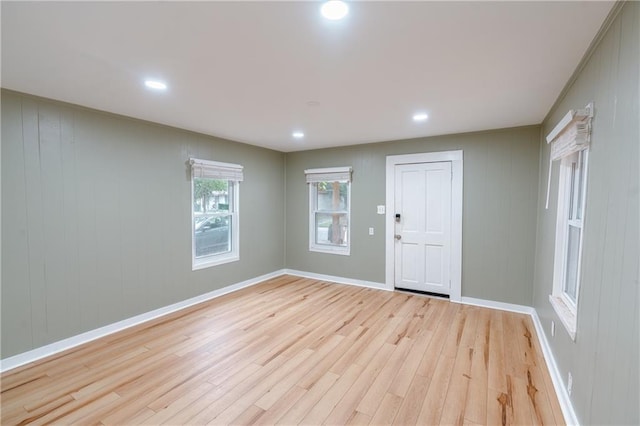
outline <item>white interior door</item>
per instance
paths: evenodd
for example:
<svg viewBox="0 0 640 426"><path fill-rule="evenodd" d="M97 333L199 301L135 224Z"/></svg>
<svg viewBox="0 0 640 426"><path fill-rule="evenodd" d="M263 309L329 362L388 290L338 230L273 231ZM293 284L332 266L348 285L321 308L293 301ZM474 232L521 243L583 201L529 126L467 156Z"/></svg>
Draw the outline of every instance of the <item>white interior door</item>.
<svg viewBox="0 0 640 426"><path fill-rule="evenodd" d="M452 180L451 161L411 164L399 164L395 166L395 255L395 287L450 295L451 286L451 266Z"/></svg>

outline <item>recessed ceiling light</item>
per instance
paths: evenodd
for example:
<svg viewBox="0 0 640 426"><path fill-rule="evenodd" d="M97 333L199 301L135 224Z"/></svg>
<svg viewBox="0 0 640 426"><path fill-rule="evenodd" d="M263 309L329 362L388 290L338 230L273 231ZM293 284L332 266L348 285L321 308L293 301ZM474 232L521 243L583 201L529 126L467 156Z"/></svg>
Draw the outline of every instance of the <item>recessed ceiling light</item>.
<svg viewBox="0 0 640 426"><path fill-rule="evenodd" d="M151 89L158 90L166 90L167 88L167 84L160 81L154 80L145 80L145 86Z"/></svg>
<svg viewBox="0 0 640 426"><path fill-rule="evenodd" d="M324 17L330 20L338 20L342 19L347 15L349 11L349 7L344 1L338 0L331 0L324 3L321 8L321 12Z"/></svg>
<svg viewBox="0 0 640 426"><path fill-rule="evenodd" d="M426 113L417 113L413 115L413 120L416 121L423 121L427 120L428 116Z"/></svg>
<svg viewBox="0 0 640 426"><path fill-rule="evenodd" d="M299 139L304 138L304 133L299 131L295 131L297 132L293 132L292 135L294 138Z"/></svg>

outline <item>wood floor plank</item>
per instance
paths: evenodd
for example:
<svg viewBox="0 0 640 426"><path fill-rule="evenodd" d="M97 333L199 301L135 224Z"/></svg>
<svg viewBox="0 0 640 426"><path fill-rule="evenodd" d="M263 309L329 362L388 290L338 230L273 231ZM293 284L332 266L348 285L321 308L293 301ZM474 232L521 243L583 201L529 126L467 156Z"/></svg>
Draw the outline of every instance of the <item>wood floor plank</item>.
<svg viewBox="0 0 640 426"><path fill-rule="evenodd" d="M402 292L388 292L290 276L281 276L136 326L2 374L0 424L208 424L400 424L562 424L564 420L531 319L525 315L480 308Z"/></svg>
<svg viewBox="0 0 640 426"><path fill-rule="evenodd" d="M402 400L394 419L394 424L403 425L411 425L416 424L419 415L424 404L427 393L432 379L417 375L415 375L405 396L403 397L396 395L394 395ZM381 413L376 413L377 418ZM441 391L446 393L446 389Z"/></svg>
<svg viewBox="0 0 640 426"><path fill-rule="evenodd" d="M369 291L363 290L360 294L360 296L357 301L352 304L352 308L349 310L350 314L349 316L345 318L343 324L336 331L336 333L347 335L355 328L361 326L368 329L371 326L381 317L383 312L381 308L384 306L389 299L388 295L380 294L372 295ZM372 315L373 312L377 312L381 315Z"/></svg>
<svg viewBox="0 0 640 426"><path fill-rule="evenodd" d="M282 356L278 356L266 365L260 367L256 372L245 379L232 388L223 388L226 390L221 397L214 401L188 421L190 423L205 424L211 422L221 413L232 405L258 384L260 383L262 379L286 364L287 358ZM247 408L249 404L244 408Z"/></svg>
<svg viewBox="0 0 640 426"><path fill-rule="evenodd" d="M364 369L365 368L357 364L351 364L327 392L322 397L302 420L301 424L321 424L353 385Z"/></svg>
<svg viewBox="0 0 640 426"><path fill-rule="evenodd" d="M319 379L325 375L336 362L336 358L339 359L351 348L356 340L362 336L362 334L366 332L366 328L358 327L345 337L343 339L340 344L336 347L334 356L330 357L327 357L319 363L304 376L297 384L304 389L310 389Z"/></svg>
<svg viewBox="0 0 640 426"><path fill-rule="evenodd" d="M451 374L439 422L442 424L461 424L464 422L467 405L467 399L469 391L472 359L474 350L464 346L460 346Z"/></svg>
<svg viewBox="0 0 640 426"><path fill-rule="evenodd" d="M297 386L292 386L287 392L287 393L280 398L269 408L263 412L260 416L255 419L254 424L261 425L273 425L288 411L297 404L300 399L305 396L308 391Z"/></svg>
<svg viewBox="0 0 640 426"><path fill-rule="evenodd" d="M471 369L474 352L474 348L477 335L478 318L479 309L474 307L467 307L461 311L464 318L462 333L460 335L456 357L448 387L441 416L439 421L443 424L460 424L464 423L467 406L467 398L469 394L471 375Z"/></svg>
<svg viewBox="0 0 640 426"><path fill-rule="evenodd" d="M514 425L513 420L512 401L510 393L503 392L492 388L488 388L487 393L487 425L499 425L503 426L510 425Z"/></svg>
<svg viewBox="0 0 640 426"><path fill-rule="evenodd" d="M258 418L263 414L264 414L265 410L261 408L254 405L252 405L248 408L232 421L230 424L237 425L251 425L255 424Z"/></svg>
<svg viewBox="0 0 640 426"><path fill-rule="evenodd" d="M344 424L349 425L368 425L371 421L371 417L367 415L357 411L354 411L350 417Z"/></svg>
<svg viewBox="0 0 640 426"><path fill-rule="evenodd" d="M352 346L344 353L329 370L337 374L343 374L353 363L357 363L362 366L366 365L367 360L373 356L377 348L381 347L384 343L388 336L397 326L402 320L401 316L387 319L382 324L382 328L373 327L364 330L356 339Z"/></svg>
<svg viewBox="0 0 640 426"><path fill-rule="evenodd" d="M331 353L335 348L345 337L338 335L334 335L327 343L314 352L306 359L291 373L287 374L285 378L279 381L255 402L255 405L266 411L270 409L275 404L292 388L294 388L299 379L304 375L319 362L323 359L331 355ZM306 351L311 351L311 349L306 349Z"/></svg>
<svg viewBox="0 0 640 426"><path fill-rule="evenodd" d="M343 424L347 423L357 410L357 406L390 357L395 348L395 345L385 343L377 352L375 357L367 364L362 372L346 394L339 401L327 417L326 422L330 424Z"/></svg>
<svg viewBox="0 0 640 426"><path fill-rule="evenodd" d="M435 371L429 383L429 386L420 408L418 409L417 424L439 424L443 409L447 403L446 397L448 394L449 385L456 358L454 354L450 354L448 351L444 350L439 358Z"/></svg>
<svg viewBox="0 0 640 426"><path fill-rule="evenodd" d="M416 339L419 336L428 331L428 325L430 320L430 316L437 310L437 306L442 306L445 302L439 304L437 299L432 299L428 297L422 297L418 299L420 303L411 315L411 320L402 337L408 337L412 339Z"/></svg>
<svg viewBox="0 0 640 426"><path fill-rule="evenodd" d="M486 424L487 420L486 406L487 402L488 372L490 331L490 311L482 309L477 317L476 340L474 342L470 376L466 399L464 421L471 424Z"/></svg>
<svg viewBox="0 0 640 426"><path fill-rule="evenodd" d="M216 417L213 422L217 424L228 424L243 413L242 412L254 404L262 397L284 379L305 363L305 360L312 356L314 351L306 349L287 360L281 368L277 369L270 374L264 377L251 388L245 392L237 399L219 414Z"/></svg>
<svg viewBox="0 0 640 426"><path fill-rule="evenodd" d="M534 345L536 351L542 359L538 370L545 386L542 392L550 404L554 419L556 424L560 424L564 422L564 418L560 404L555 392L551 377L548 373L549 369L544 359L542 349L539 343L536 331L534 330L536 337L534 340ZM541 399L544 396L540 395Z"/></svg>
<svg viewBox="0 0 640 426"><path fill-rule="evenodd" d="M369 387L366 393L357 407L358 411L373 417L378 410L380 405L387 394L390 385L398 373L407 355L413 344L411 339L404 337L398 344L389 359L376 379Z"/></svg>
<svg viewBox="0 0 640 426"><path fill-rule="evenodd" d="M207 407L223 396L224 391L220 389L216 389L202 395L200 398L186 405L180 409L170 417L163 422L163 424L171 425L199 424L196 422L192 420L197 417L199 413L203 411ZM200 422L201 425L205 422Z"/></svg>
<svg viewBox="0 0 640 426"><path fill-rule="evenodd" d="M393 424L398 411L404 399L391 393L386 393L383 398L371 421L371 425L380 425L380 426Z"/></svg>
<svg viewBox="0 0 640 426"><path fill-rule="evenodd" d="M302 420L313 408L318 402L336 382L341 377L336 374L327 371L324 375L319 378L308 390L304 388L300 387L301 390L307 391L294 406L289 409L276 423L280 425L301 424Z"/></svg>
<svg viewBox="0 0 640 426"><path fill-rule="evenodd" d="M534 416L532 412L530 403L527 393L527 382L517 377L512 378L512 396L511 394L512 402L513 420L514 424L534 424Z"/></svg>
<svg viewBox="0 0 640 426"><path fill-rule="evenodd" d="M120 398L117 394L111 392L103 394L96 394L91 399L79 401L75 399L69 403L60 406L43 415L36 417L32 416L23 420L20 424L43 425L62 423L72 424L77 422L83 417L98 408Z"/></svg>
<svg viewBox="0 0 640 426"><path fill-rule="evenodd" d="M555 420L553 409L545 383L541 368L546 368L546 364L540 353L536 351L534 340L537 338L530 318L523 317L520 323L522 332L521 337L518 342L521 352L525 354L526 361L527 366L526 389L529 404L534 424L552 424Z"/></svg>
<svg viewBox="0 0 640 426"><path fill-rule="evenodd" d="M73 403L75 400L69 395L63 395L53 400L48 403L30 411L19 405L11 411L2 409L2 424L17 424L26 422L26 419L32 419L31 421L38 419L59 408L65 405Z"/></svg>
<svg viewBox="0 0 640 426"><path fill-rule="evenodd" d="M419 365L416 374L430 379L433 375L439 357L441 353L452 325L455 314L457 312L458 306L454 304L448 304L433 321L435 323L434 333Z"/></svg>
<svg viewBox="0 0 640 426"><path fill-rule="evenodd" d="M236 351L230 352L223 352L220 357L216 357L217 369L210 376L207 380L212 383L219 385L227 381L232 376L252 365L255 365L256 354L260 354L263 350L271 348L271 346L267 346L272 339L270 335L265 334L259 337L255 337L253 342L245 344L243 347Z"/></svg>
<svg viewBox="0 0 640 426"><path fill-rule="evenodd" d="M492 311L490 321L489 361L488 368L488 388L497 390L503 393L507 392L507 374L505 364L504 337L503 330L503 318L500 311Z"/></svg>
<svg viewBox="0 0 640 426"><path fill-rule="evenodd" d="M525 354L518 343L521 333L518 327L520 320L520 316L516 314L516 321L510 320L509 315L513 315L512 313L502 312L503 322L503 340L510 343L504 346L505 357L504 362L506 373L512 377L522 380L526 379L527 364L526 363Z"/></svg>
<svg viewBox="0 0 640 426"><path fill-rule="evenodd" d="M163 372L162 376L156 380L151 381L148 377L143 377L137 380L140 386L134 391L124 393L116 392L124 397L122 403L112 406L110 410L103 415L102 422L106 424L111 424L115 425L128 423L133 417L142 416L150 409L153 415L156 412L146 406L152 403L180 384L183 380L180 376L172 367Z"/></svg>
<svg viewBox="0 0 640 426"><path fill-rule="evenodd" d="M410 349L403 361L400 365L394 378L389 387L390 392L400 396L405 396L414 377L425 352L431 340L432 336L431 332L426 332L421 334L413 341Z"/></svg>
<svg viewBox="0 0 640 426"><path fill-rule="evenodd" d="M183 394L179 397L174 399L170 402L157 409L147 406L155 411L155 414L147 419L149 424L160 424L164 423L173 416L188 406L193 402L212 390L213 386L207 382L198 384L195 388L189 390L185 389Z"/></svg>

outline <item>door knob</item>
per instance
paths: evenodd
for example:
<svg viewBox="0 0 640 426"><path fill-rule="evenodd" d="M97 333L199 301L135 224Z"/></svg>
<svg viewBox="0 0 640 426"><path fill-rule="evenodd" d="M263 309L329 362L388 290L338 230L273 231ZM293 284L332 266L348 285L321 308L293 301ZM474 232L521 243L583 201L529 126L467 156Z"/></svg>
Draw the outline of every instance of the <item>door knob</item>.
<svg viewBox="0 0 640 426"><path fill-rule="evenodd" d="M395 238L396 240L400 240L402 237L401 235L397 234L396 233Z"/></svg>

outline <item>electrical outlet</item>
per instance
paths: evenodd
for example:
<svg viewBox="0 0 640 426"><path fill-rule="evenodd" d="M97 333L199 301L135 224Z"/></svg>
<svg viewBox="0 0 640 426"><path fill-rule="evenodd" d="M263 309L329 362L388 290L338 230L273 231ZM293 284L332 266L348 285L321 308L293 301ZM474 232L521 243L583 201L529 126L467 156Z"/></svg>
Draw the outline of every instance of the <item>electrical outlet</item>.
<svg viewBox="0 0 640 426"><path fill-rule="evenodd" d="M373 227L369 227L369 235L374 235L374 229Z"/></svg>
<svg viewBox="0 0 640 426"><path fill-rule="evenodd" d="M555 335L555 322L553 321L551 321L551 336L554 337Z"/></svg>
<svg viewBox="0 0 640 426"><path fill-rule="evenodd" d="M378 205L377 208L377 214L381 214L379 215L385 214L385 206L383 205Z"/></svg>
<svg viewBox="0 0 640 426"><path fill-rule="evenodd" d="M573 382L571 372L568 372L567 387L567 392L570 397L572 393Z"/></svg>

